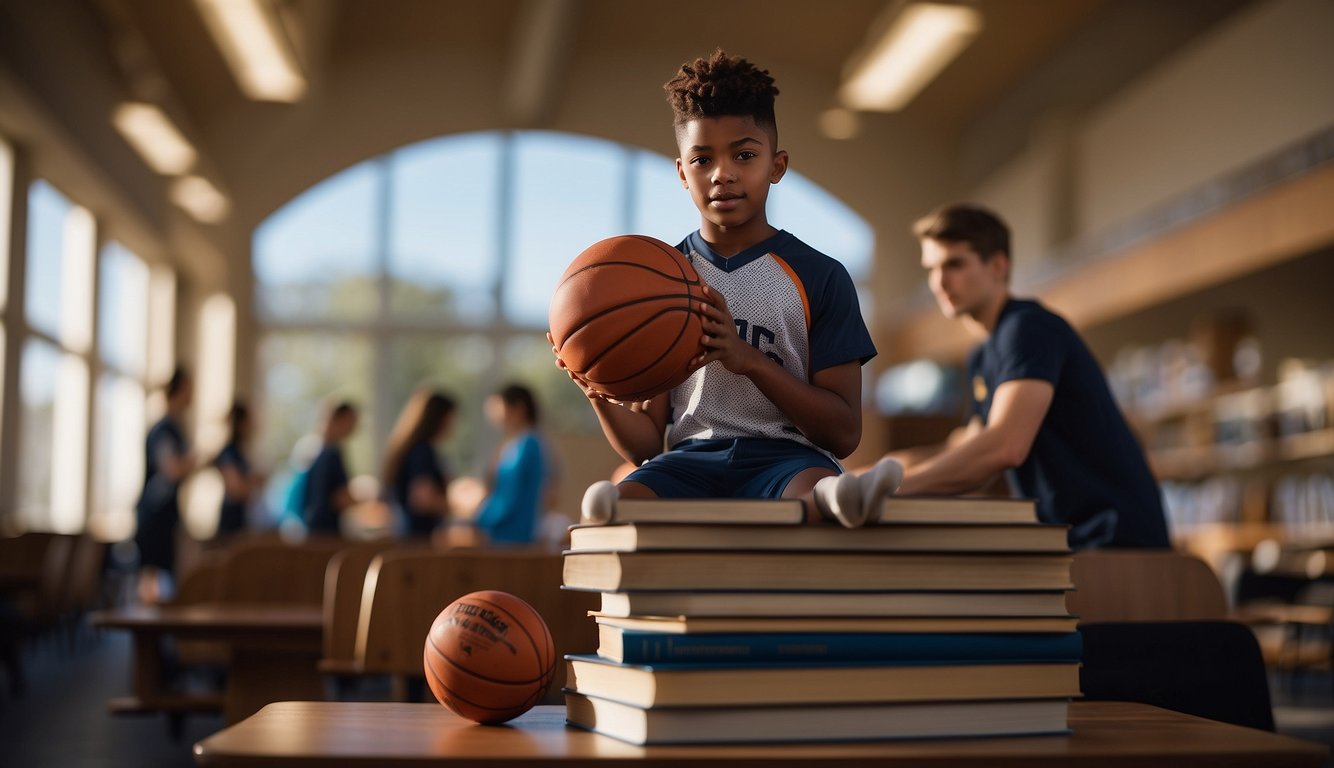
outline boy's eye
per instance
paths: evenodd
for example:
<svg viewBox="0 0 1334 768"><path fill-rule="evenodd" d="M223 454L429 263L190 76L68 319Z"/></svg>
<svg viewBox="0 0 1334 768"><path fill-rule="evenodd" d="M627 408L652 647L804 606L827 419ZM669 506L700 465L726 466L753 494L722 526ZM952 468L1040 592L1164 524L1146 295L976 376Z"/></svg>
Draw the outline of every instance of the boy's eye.
<svg viewBox="0 0 1334 768"><path fill-rule="evenodd" d="M709 157L696 157L689 162L693 165L703 165L709 162Z"/></svg>
<svg viewBox="0 0 1334 768"><path fill-rule="evenodd" d="M737 158L740 160L749 160L757 157L757 153L749 151L742 151L744 152L738 153Z"/></svg>

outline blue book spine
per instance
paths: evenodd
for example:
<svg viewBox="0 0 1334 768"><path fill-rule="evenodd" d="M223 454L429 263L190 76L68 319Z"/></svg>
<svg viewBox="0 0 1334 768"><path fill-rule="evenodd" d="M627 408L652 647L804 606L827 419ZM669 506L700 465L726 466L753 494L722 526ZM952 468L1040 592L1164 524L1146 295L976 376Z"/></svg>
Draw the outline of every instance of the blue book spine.
<svg viewBox="0 0 1334 768"><path fill-rule="evenodd" d="M1078 632L1030 634L971 634L865 633L833 634L814 633L772 634L671 634L623 629L623 664L746 662L827 662L872 661L909 664L931 663L1026 662L1078 662L1082 655L1082 641Z"/></svg>

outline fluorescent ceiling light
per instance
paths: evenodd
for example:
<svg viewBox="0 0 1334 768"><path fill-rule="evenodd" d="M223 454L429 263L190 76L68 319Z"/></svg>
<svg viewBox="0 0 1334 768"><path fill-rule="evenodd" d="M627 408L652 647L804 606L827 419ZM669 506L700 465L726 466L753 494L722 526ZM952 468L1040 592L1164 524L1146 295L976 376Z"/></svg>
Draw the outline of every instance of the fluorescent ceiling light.
<svg viewBox="0 0 1334 768"><path fill-rule="evenodd" d="M191 175L176 180L171 187L171 199L198 221L209 224L216 224L226 218L230 208L229 200L209 180L197 175Z"/></svg>
<svg viewBox="0 0 1334 768"><path fill-rule="evenodd" d="M850 108L869 111L895 111L903 108L975 37L982 27L981 15L972 7L935 3L913 3L904 9L876 42L867 48L849 71L839 92L840 99Z"/></svg>
<svg viewBox="0 0 1334 768"><path fill-rule="evenodd" d="M856 112L845 108L835 107L823 111L819 118L819 127L824 136L833 140L848 140L856 137L860 131L860 121Z"/></svg>
<svg viewBox="0 0 1334 768"><path fill-rule="evenodd" d="M130 102L120 105L113 115L113 123L121 134L135 149L154 171L164 175L179 175L189 170L196 160L196 151L166 115L157 106L145 103Z"/></svg>
<svg viewBox="0 0 1334 768"><path fill-rule="evenodd" d="M296 60L295 54L270 3L265 0L194 0L213 38L221 50L233 74L245 95L254 100L292 103L300 100L306 90L307 82Z"/></svg>

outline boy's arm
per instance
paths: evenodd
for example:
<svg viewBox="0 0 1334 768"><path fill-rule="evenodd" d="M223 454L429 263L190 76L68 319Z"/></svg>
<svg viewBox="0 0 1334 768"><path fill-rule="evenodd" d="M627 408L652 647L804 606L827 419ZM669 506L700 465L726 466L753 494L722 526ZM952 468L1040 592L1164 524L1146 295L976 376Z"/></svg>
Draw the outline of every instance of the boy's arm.
<svg viewBox="0 0 1334 768"><path fill-rule="evenodd" d="M636 466L662 452L669 406L668 394L662 394L648 401L633 403L621 403L610 399L594 390L573 372L568 370L553 345L552 350L556 357L555 364L564 371L583 391L590 401L604 433L614 450L626 460Z"/></svg>
<svg viewBox="0 0 1334 768"><path fill-rule="evenodd" d="M907 469L898 494L956 494L975 490L1000 471L1017 466L1026 459L1040 426L1050 407L1054 391L1050 382L1038 379L1019 379L1005 382L996 388L988 424L957 445L949 448L933 459Z"/></svg>
<svg viewBox="0 0 1334 768"><path fill-rule="evenodd" d="M703 340L706 352L692 362L692 367L700 367L718 359L731 372L748 377L765 396L778 407L811 442L840 458L846 457L858 446L861 436L861 373L858 361L850 361L813 373L810 383L802 382L739 336L732 316L722 295L705 284L703 291L705 302L700 305L705 333Z"/></svg>

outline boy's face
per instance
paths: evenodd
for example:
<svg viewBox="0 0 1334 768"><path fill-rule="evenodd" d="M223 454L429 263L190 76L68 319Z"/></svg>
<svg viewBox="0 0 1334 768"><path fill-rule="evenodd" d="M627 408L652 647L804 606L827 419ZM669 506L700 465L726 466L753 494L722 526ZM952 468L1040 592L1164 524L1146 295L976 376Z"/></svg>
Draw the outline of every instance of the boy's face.
<svg viewBox="0 0 1334 768"><path fill-rule="evenodd" d="M1003 253L997 253L985 262L968 242L944 241L927 238L921 241L921 265L928 273L930 287L943 314L951 318L975 315L992 302L997 294L1005 291L1008 259Z"/></svg>
<svg viewBox="0 0 1334 768"><path fill-rule="evenodd" d="M786 151L776 151L772 132L757 124L752 117L724 116L692 120L680 127L677 132L679 155L677 162L678 175L690 194L705 223L723 231L739 229L748 224L767 225L765 209L769 185L779 182L786 170L788 159Z"/></svg>

